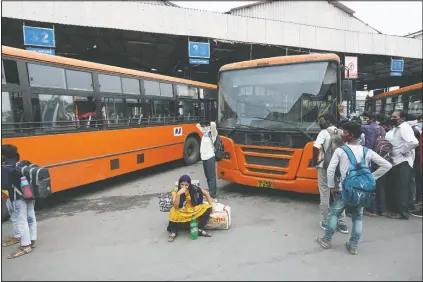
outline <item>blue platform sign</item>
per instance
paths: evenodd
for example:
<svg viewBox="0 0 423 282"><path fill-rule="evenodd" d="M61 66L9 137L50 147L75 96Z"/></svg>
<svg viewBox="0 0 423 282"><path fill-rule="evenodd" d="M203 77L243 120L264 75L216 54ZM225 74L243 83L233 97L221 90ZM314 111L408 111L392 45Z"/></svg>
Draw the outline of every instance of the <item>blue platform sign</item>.
<svg viewBox="0 0 423 282"><path fill-rule="evenodd" d="M392 72L391 71L390 76L402 76L402 72Z"/></svg>
<svg viewBox="0 0 423 282"><path fill-rule="evenodd" d="M189 42L189 57L200 58L210 58L210 45L209 43L197 42Z"/></svg>
<svg viewBox="0 0 423 282"><path fill-rule="evenodd" d="M190 64L194 64L198 65L203 64L209 64L209 60L207 59L196 59L190 58L189 61Z"/></svg>
<svg viewBox="0 0 423 282"><path fill-rule="evenodd" d="M391 62L391 72L403 72L404 68L404 60L400 59L392 59Z"/></svg>
<svg viewBox="0 0 423 282"><path fill-rule="evenodd" d="M25 45L37 46L44 47L55 47L55 40L54 29L35 27L27 26L23 26L24 44Z"/></svg>
<svg viewBox="0 0 423 282"><path fill-rule="evenodd" d="M32 51L45 54L51 55L55 55L55 50L51 48L44 48L30 47L26 47L26 50L31 51Z"/></svg>

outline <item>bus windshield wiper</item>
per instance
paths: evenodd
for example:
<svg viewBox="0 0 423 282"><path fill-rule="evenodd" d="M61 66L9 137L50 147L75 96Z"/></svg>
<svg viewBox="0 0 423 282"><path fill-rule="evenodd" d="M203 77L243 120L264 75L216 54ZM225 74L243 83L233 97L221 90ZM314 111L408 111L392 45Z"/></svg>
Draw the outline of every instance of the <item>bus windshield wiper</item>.
<svg viewBox="0 0 423 282"><path fill-rule="evenodd" d="M270 119L266 118L258 117L254 117L254 118L262 120L271 121L281 123L283 123L295 126L297 130L301 133L311 141L315 140L314 139L302 129L298 126L298 124L285 121L279 120Z"/></svg>

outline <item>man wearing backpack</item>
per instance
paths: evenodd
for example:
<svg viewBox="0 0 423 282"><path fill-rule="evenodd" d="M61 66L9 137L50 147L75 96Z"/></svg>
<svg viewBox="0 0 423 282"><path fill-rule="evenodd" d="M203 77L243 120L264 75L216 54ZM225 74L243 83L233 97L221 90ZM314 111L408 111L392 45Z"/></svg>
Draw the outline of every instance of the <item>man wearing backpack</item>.
<svg viewBox="0 0 423 282"><path fill-rule="evenodd" d="M375 181L389 170L392 166L389 162L371 150L358 144L358 139L361 134L361 126L355 122L349 122L343 125L343 133L347 140L348 144L336 149L327 170L328 184L329 189L335 200L334 201L328 222L328 226L323 237L316 238L316 240L323 248L327 249L331 247L331 241L336 228L338 219L347 206L352 214L352 222L353 224L350 241L346 243L347 250L352 254L357 254L358 243L362 232L362 215L364 206L370 205L372 195L376 188ZM337 187L335 180L335 172L339 167L341 187ZM372 173L368 167L371 161L377 164L379 168Z"/></svg>
<svg viewBox="0 0 423 282"><path fill-rule="evenodd" d="M376 147L378 138L385 138L385 131L382 126L377 123L374 114L367 112L363 112L363 123L361 129L365 136L365 146L373 151L377 152ZM386 183L386 175L377 180L377 186L376 197L374 202L371 208L364 210L364 214L368 216L374 217L378 213L383 216L387 216L386 195L385 191ZM376 168L374 164L371 164L371 169L375 170Z"/></svg>
<svg viewBox="0 0 423 282"><path fill-rule="evenodd" d="M391 154L393 167L392 174L396 176L395 179L394 192L392 196L393 203L395 203L395 213L390 213L388 217L396 219L407 219L410 213L410 209L415 203L411 203L413 188L412 178L413 174L413 168L415 156L415 148L420 144L416 137L411 126L406 121L406 113L403 111L396 111L391 114L391 119L395 127L393 130L393 137L391 142L393 146L392 152Z"/></svg>
<svg viewBox="0 0 423 282"><path fill-rule="evenodd" d="M214 142L216 141L218 134L216 127L216 123L208 121L203 121L196 125L203 134L201 141L200 148L200 153L203 166L204 173L206 177L210 195L214 203L218 202L217 201L217 191L216 162L214 146Z"/></svg>
<svg viewBox="0 0 423 282"><path fill-rule="evenodd" d="M14 252L8 255L9 260L26 254L32 251L35 247L35 243L37 235L37 226L34 207L36 201L32 200L24 200L21 187L24 184L28 185L28 182L24 176L16 169L16 165L19 160L19 155L15 146L7 144L2 146L1 151L2 157L5 161L5 163L2 167L2 178L6 176L6 181L2 182L2 189L7 189L14 210L17 214L17 227L20 237L20 247ZM10 246L11 244L6 244Z"/></svg>
<svg viewBox="0 0 423 282"><path fill-rule="evenodd" d="M317 137L313 147L313 165L317 167L318 177L318 185L320 197L320 206L319 204L321 218L320 223L320 227L325 230L327 229L327 223L329 212L330 192L328 187L327 170L331 157L337 146L341 145L342 141L341 137L342 131L335 126L336 122L332 114L324 114L319 117L319 125L322 129ZM348 228L345 221L345 213L343 213L337 224L337 229L344 234L348 234Z"/></svg>

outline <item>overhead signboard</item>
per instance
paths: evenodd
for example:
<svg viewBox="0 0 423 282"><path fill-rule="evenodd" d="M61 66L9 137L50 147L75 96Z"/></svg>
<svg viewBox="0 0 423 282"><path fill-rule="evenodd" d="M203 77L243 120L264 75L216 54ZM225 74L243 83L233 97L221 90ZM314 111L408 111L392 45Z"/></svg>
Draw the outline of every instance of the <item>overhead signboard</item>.
<svg viewBox="0 0 423 282"><path fill-rule="evenodd" d="M207 59L210 58L210 45L209 43L197 42L190 42L189 40L189 47L188 45L189 50L188 50L190 59L191 58L203 58Z"/></svg>
<svg viewBox="0 0 423 282"><path fill-rule="evenodd" d="M31 51L32 51L45 54L51 55L55 55L55 50L51 48L44 48L30 47L26 47L26 50Z"/></svg>
<svg viewBox="0 0 423 282"><path fill-rule="evenodd" d="M391 72L403 72L404 68L404 60L402 59L391 59Z"/></svg>
<svg viewBox="0 0 423 282"><path fill-rule="evenodd" d="M391 71L390 76L402 76L402 72L392 72Z"/></svg>
<svg viewBox="0 0 423 282"><path fill-rule="evenodd" d="M55 47L55 40L54 29L35 27L27 26L23 26L24 44L25 45L44 47Z"/></svg>
<svg viewBox="0 0 423 282"><path fill-rule="evenodd" d="M358 75L358 70L357 57L352 57L346 56L345 59L345 67L346 65L345 72L345 78L353 79L357 79Z"/></svg>
<svg viewBox="0 0 423 282"><path fill-rule="evenodd" d="M209 64L209 60L207 59L198 59L190 58L189 61L190 64L197 64L195 65L204 64Z"/></svg>

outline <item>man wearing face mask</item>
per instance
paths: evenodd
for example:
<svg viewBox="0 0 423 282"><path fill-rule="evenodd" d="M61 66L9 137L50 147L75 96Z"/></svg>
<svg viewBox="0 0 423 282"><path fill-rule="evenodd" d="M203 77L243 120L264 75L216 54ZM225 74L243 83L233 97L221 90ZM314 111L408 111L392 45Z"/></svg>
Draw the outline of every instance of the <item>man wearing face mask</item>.
<svg viewBox="0 0 423 282"><path fill-rule="evenodd" d="M321 130L316 139L314 143L313 150L313 165L316 166L318 174L318 185L320 197L320 206L319 204L321 218L320 222L320 226L323 230L327 230L327 221L329 213L330 191L328 187L327 171L324 165L324 160L325 152L328 152L328 149L331 144L331 135L328 131L333 132L338 129L338 134L342 134L342 130L336 128L335 124L336 124L335 118L330 114L324 114L319 117L319 125L322 130ZM337 229L344 234L348 234L348 228L345 221L345 212L343 212L337 223Z"/></svg>
<svg viewBox="0 0 423 282"><path fill-rule="evenodd" d="M362 117L363 119L363 124L361 125L361 129L364 134L365 146L369 149L375 150L376 145L376 141L379 136L385 137L385 131L382 126L376 123L375 117L372 113L364 112ZM384 176L377 180L377 189L376 193L377 197L373 203L372 208L364 210L364 214L372 217L376 216L377 211L381 215L387 215L387 212L385 196L386 177ZM377 168L375 164L371 163L371 170L375 171Z"/></svg>
<svg viewBox="0 0 423 282"><path fill-rule="evenodd" d="M395 181L393 197L393 203L396 203L396 209L395 213L390 213L389 217L396 219L408 219L410 213L408 209L415 204L410 202L413 184L412 183L412 176L415 154L414 150L419 144L410 125L406 121L406 113L403 111L395 111L391 116L392 123L395 124L392 141L393 149L391 154L393 167L392 172L395 176Z"/></svg>
<svg viewBox="0 0 423 282"><path fill-rule="evenodd" d="M203 121L196 125L201 130L203 134L201 141L200 148L200 153L203 166L204 173L206 177L210 195L212 198L212 200L215 204L217 201L217 191L216 168L216 163L214 147L214 143L218 135L215 122Z"/></svg>

